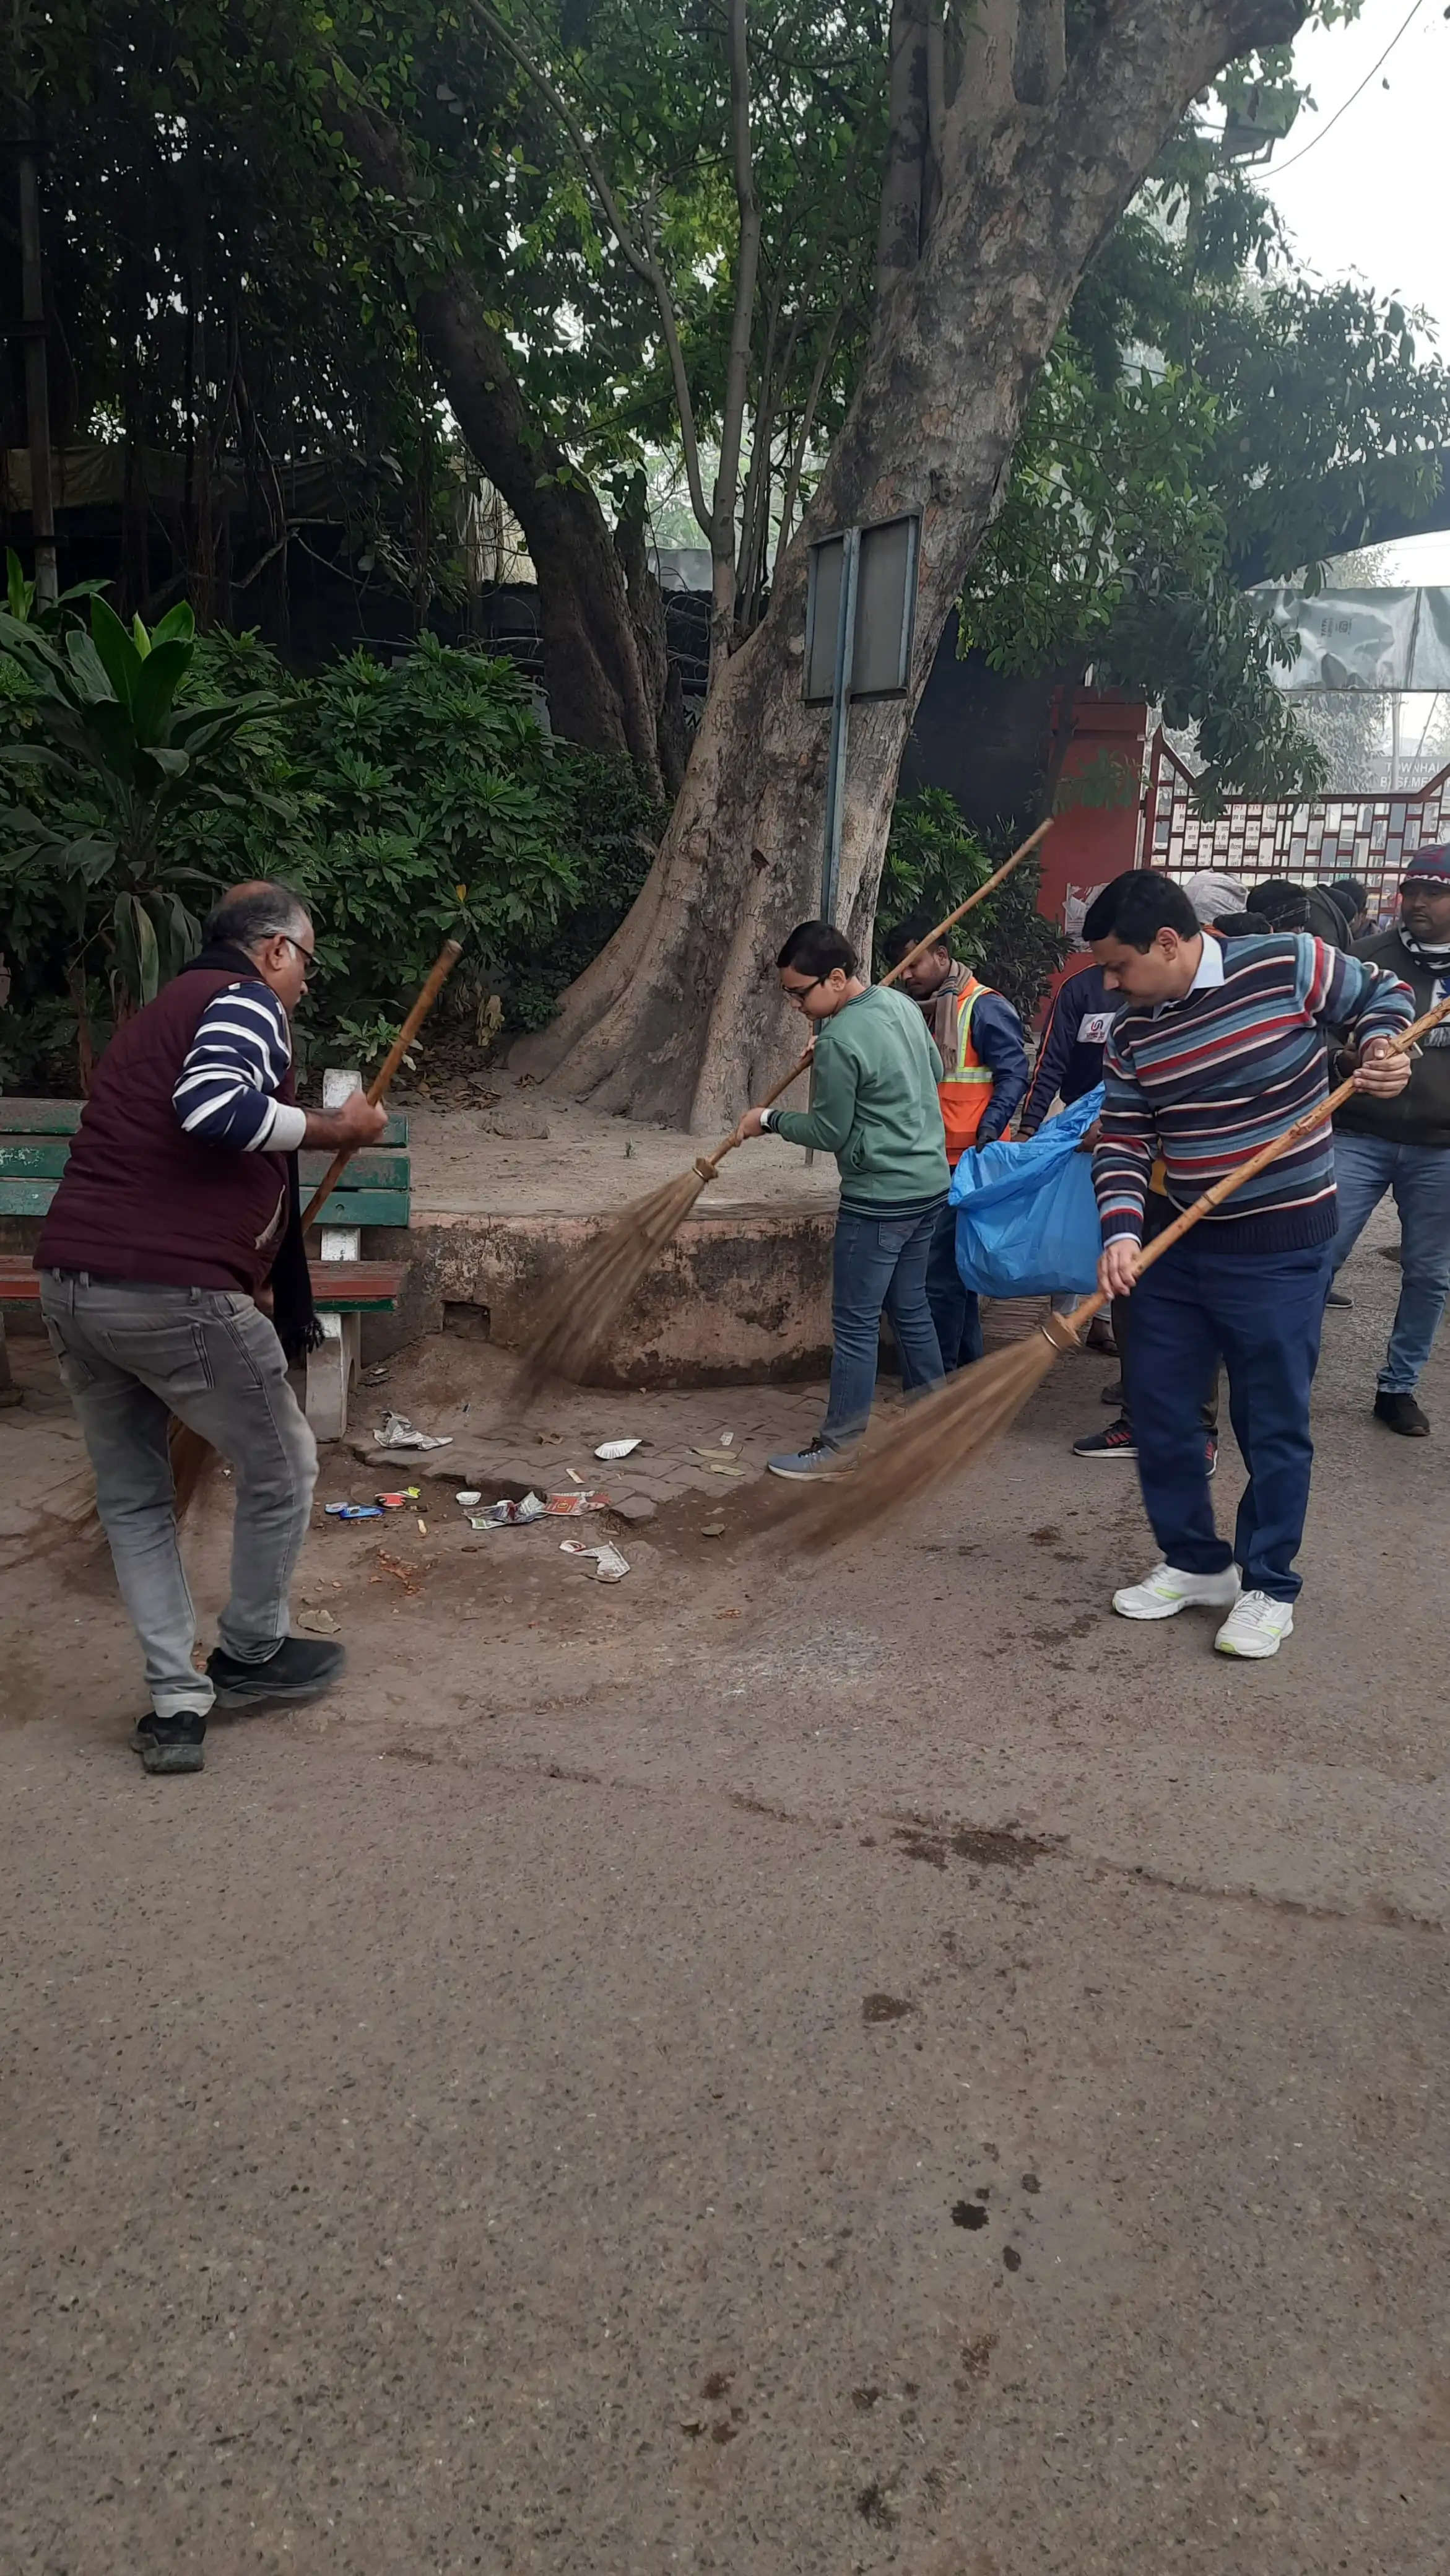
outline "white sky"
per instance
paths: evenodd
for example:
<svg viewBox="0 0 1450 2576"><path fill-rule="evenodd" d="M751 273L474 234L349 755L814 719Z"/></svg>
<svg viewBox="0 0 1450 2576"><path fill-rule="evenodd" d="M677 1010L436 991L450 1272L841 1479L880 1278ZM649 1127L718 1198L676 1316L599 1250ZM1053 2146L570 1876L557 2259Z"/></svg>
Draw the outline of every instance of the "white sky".
<svg viewBox="0 0 1450 2576"><path fill-rule="evenodd" d="M1306 265L1327 280L1355 272L1380 293L1394 293L1429 314L1442 356L1450 362L1450 222L1447 218L1447 174L1450 170L1450 29L1442 0L1422 0L1395 49L1330 131L1326 129L1410 15L1411 0L1367 0L1353 24L1307 29L1295 48L1295 65L1314 97L1259 178L1292 233ZM1398 583L1450 584L1449 531L1399 543L1390 550L1383 577Z"/></svg>

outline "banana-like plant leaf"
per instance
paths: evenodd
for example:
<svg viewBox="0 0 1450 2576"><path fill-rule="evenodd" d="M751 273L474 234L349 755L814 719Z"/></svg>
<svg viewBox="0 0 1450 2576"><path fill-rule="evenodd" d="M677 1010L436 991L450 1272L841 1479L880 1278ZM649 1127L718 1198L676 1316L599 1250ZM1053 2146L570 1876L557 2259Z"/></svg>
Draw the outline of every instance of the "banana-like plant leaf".
<svg viewBox="0 0 1450 2576"><path fill-rule="evenodd" d="M80 877L88 885L100 884L115 866L117 854L114 838L96 836L80 838L66 846L63 856L67 872Z"/></svg>
<svg viewBox="0 0 1450 2576"><path fill-rule="evenodd" d="M153 744L143 747L140 758L153 764L169 778L184 776L190 765L190 756L187 751L171 746Z"/></svg>
<svg viewBox="0 0 1450 2576"><path fill-rule="evenodd" d="M172 608L150 632L150 643L153 651L161 645L175 641L191 643L195 635L195 618L189 603L181 602Z"/></svg>
<svg viewBox="0 0 1450 2576"><path fill-rule="evenodd" d="M18 619L7 611L0 611L0 648L13 654L30 677L41 685L64 687L69 681L64 660L34 625Z"/></svg>
<svg viewBox="0 0 1450 2576"><path fill-rule="evenodd" d="M91 637L115 696L124 706L131 707L142 668L141 658L134 643L115 613L103 599L95 598L91 608Z"/></svg>
<svg viewBox="0 0 1450 2576"><path fill-rule="evenodd" d="M134 612L132 624L132 637L138 656L143 660L148 657L152 648L152 640L138 612Z"/></svg>
<svg viewBox="0 0 1450 2576"><path fill-rule="evenodd" d="M225 707L188 708L173 716L169 731L170 743L195 751L212 747L216 743L230 739L245 725L281 709L283 702L274 696L258 693Z"/></svg>
<svg viewBox="0 0 1450 2576"><path fill-rule="evenodd" d="M27 618L33 587L25 578L20 558L14 549L6 547L8 613L19 622Z"/></svg>
<svg viewBox="0 0 1450 2576"><path fill-rule="evenodd" d="M118 896L112 917L118 968L128 998L138 1006L154 998L159 987L160 961L156 930L148 909L134 893Z"/></svg>
<svg viewBox="0 0 1450 2576"><path fill-rule="evenodd" d="M130 784L135 784L137 770L137 748L134 728L129 711L112 698L86 708L82 730L86 756L101 770Z"/></svg>
<svg viewBox="0 0 1450 2576"><path fill-rule="evenodd" d="M92 639L77 629L70 629L65 637L65 648L73 694L84 704L118 702L109 675Z"/></svg>
<svg viewBox="0 0 1450 2576"><path fill-rule="evenodd" d="M138 744L148 747L165 738L167 717L176 689L190 667L195 646L175 639L159 645L153 640L151 652L139 668L130 703Z"/></svg>

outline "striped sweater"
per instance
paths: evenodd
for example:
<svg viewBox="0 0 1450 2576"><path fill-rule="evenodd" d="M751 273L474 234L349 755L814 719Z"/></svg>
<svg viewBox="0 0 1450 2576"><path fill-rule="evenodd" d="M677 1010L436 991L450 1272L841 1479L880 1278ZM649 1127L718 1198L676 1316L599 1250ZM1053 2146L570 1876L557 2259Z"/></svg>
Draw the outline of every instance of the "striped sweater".
<svg viewBox="0 0 1450 2576"><path fill-rule="evenodd" d="M1182 1209L1328 1096L1324 1023L1342 1024L1357 1041L1397 1033L1411 1022L1415 1005L1407 986L1383 969L1305 934L1225 941L1222 974L1165 1006L1128 1002L1114 1023L1104 1056L1105 1099L1093 1173L1105 1241L1141 1239L1145 1196L1156 1157L1162 1157L1169 1200ZM1222 1247L1249 1252L1286 1252L1328 1241L1337 1229L1331 1128L1327 1117L1297 1147L1237 1193L1211 1219Z"/></svg>
<svg viewBox="0 0 1450 2576"><path fill-rule="evenodd" d="M274 1097L291 1062L291 1040L286 1010L261 978L231 983L210 1003L201 1018L173 1090L173 1104L185 1132L204 1141L250 1152L296 1150L305 1136L306 1112Z"/></svg>

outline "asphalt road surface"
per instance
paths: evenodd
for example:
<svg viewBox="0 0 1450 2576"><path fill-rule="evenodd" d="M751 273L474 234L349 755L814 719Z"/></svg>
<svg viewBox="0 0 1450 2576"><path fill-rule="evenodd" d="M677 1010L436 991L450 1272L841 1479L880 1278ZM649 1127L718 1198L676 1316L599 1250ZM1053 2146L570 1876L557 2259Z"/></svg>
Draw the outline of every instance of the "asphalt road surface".
<svg viewBox="0 0 1450 2576"><path fill-rule="evenodd" d="M1066 1441L1096 1420L1104 1362L1065 1362L1006 1444L942 1496L823 1567L757 1538L764 1488L678 1505L626 1542L632 1576L604 1593L537 1533L317 1533L302 1587L350 1643L348 1686L316 1711L214 1726L202 1779L146 1781L124 1741L140 1705L132 1649L103 1570L8 1574L0 1655L0 1881L4 1905L0 2541L3 2576L307 2570L311 2576L831 2576L890 2569L912 2576L1443 2576L1450 2559L1446 2055L1450 1791L1444 1549L1450 1365L1426 1378L1434 1440L1395 1441L1366 1410L1397 1275L1369 1249L1353 1265L1357 1312L1330 1318L1301 1625L1272 1665L1225 1664L1201 1615L1145 1631L1110 1618L1107 1592L1152 1562L1130 1468L1075 1464ZM11 1520L70 1455L52 1379L21 1347L35 1399L0 1425ZM198 1597L211 1612L223 1588L223 1514L215 1505L198 1547ZM1227 1443L1219 1511L1240 1481Z"/></svg>

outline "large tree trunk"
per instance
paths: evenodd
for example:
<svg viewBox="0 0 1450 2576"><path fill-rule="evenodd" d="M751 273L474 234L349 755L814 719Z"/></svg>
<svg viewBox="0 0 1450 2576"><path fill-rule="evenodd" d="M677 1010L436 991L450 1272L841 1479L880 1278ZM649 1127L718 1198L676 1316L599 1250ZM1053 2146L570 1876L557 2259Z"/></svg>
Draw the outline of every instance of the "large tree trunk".
<svg viewBox="0 0 1450 2576"><path fill-rule="evenodd" d="M637 904L608 947L566 995L558 1021L518 1051L518 1059L593 1105L702 1130L723 1129L781 1068L790 1045L772 960L790 925L818 909L829 710L801 703L808 541L839 527L920 511L921 548L912 673L905 697L853 708L837 918L859 940L869 933L902 750L945 623L1000 499L1027 395L1088 263L1146 174L1191 98L1249 46L1287 39L1306 15L1304 0L1117 0L1063 74L1059 0L984 0L941 139L942 200L919 261L888 290L862 381L801 532L781 563L768 615L728 665L709 701L667 836ZM888 265L902 253L904 190L898 152L890 172L896 217L887 228ZM898 63L900 113L921 129L919 83ZM899 31L910 44L927 13L898 0Z"/></svg>
<svg viewBox="0 0 1450 2576"><path fill-rule="evenodd" d="M544 678L553 729L570 741L628 754L657 795L668 799L680 785L682 737L670 699L661 602L640 554L632 582L593 492L542 423L531 415L512 371L506 342L487 317L487 300L464 270L453 266L405 281L420 340L474 457L506 501L523 530L538 587ZM371 189L406 208L418 185L401 133L384 117L333 89L328 109Z"/></svg>

